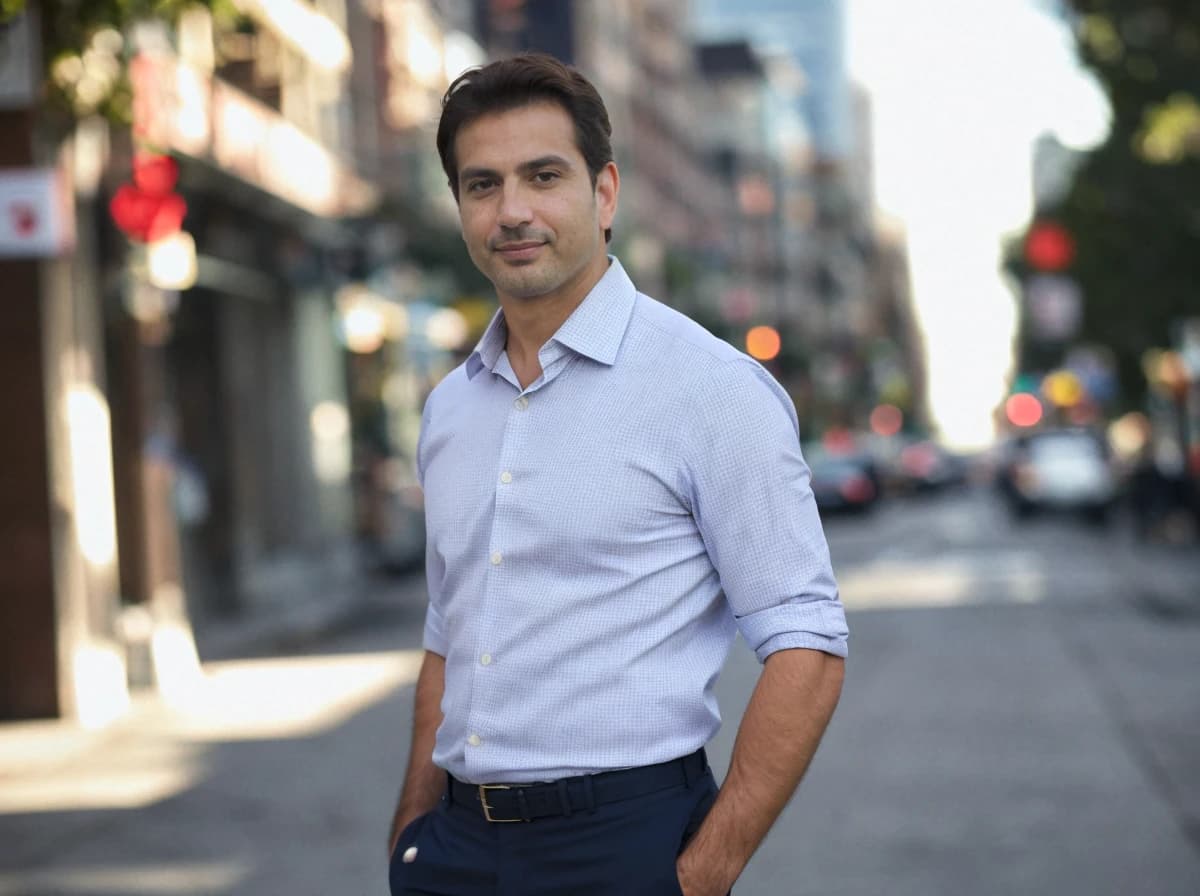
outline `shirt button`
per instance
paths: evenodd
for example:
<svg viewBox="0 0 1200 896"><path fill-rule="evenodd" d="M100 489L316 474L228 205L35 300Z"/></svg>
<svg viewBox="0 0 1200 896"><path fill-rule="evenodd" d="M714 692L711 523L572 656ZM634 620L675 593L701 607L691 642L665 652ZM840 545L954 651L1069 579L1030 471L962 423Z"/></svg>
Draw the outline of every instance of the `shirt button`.
<svg viewBox="0 0 1200 896"><path fill-rule="evenodd" d="M482 741L481 737L476 734L471 734L467 740L469 745L477 747L481 745Z"/></svg>
<svg viewBox="0 0 1200 896"><path fill-rule="evenodd" d="M529 403L528 398L524 396L519 396L514 402L515 409L522 411L526 409Z"/></svg>
<svg viewBox="0 0 1200 896"><path fill-rule="evenodd" d="M410 863L414 862L418 854L418 850L416 846L409 846L402 855L402 863Z"/></svg>
<svg viewBox="0 0 1200 896"><path fill-rule="evenodd" d="M490 557L490 562L494 565L499 565L502 561L502 554L498 551L494 551Z"/></svg>
<svg viewBox="0 0 1200 896"><path fill-rule="evenodd" d="M486 666L491 664L493 660L492 654L485 653L480 657L480 661L482 665Z"/></svg>
<svg viewBox="0 0 1200 896"><path fill-rule="evenodd" d="M507 484L511 483L513 478L511 472L506 471L501 474L500 479L501 483Z"/></svg>

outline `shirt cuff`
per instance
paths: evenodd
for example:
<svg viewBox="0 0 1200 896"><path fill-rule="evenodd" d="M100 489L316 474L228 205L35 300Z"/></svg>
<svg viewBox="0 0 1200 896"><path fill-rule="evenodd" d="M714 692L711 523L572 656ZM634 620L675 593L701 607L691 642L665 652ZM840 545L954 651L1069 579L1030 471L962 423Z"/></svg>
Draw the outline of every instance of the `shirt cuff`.
<svg viewBox="0 0 1200 896"><path fill-rule="evenodd" d="M449 645L444 633L440 616L433 607L429 604L426 614L423 637L423 648L444 657L447 653Z"/></svg>
<svg viewBox="0 0 1200 896"><path fill-rule="evenodd" d="M741 636L755 652L760 662L778 650L796 648L814 649L844 658L848 651L848 629L842 607L836 603L804 603L792 601L736 619Z"/></svg>

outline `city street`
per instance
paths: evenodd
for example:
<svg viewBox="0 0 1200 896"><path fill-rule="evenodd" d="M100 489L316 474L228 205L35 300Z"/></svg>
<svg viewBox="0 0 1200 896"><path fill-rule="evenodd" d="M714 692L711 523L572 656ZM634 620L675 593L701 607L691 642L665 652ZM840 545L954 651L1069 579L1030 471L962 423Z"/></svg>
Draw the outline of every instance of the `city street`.
<svg viewBox="0 0 1200 896"><path fill-rule="evenodd" d="M741 896L873 896L1054 894L1058 896L1190 896L1200 891L1200 557L1196 544L1136 550L1122 521L1105 530L1072 520L1036 519L1017 528L984 489L894 500L868 516L830 518L827 529L851 625L851 658L841 706L801 790L735 889ZM7 896L176 894L325 895L386 893L385 837L407 750L411 685L420 657L421 583L399 581L393 600L289 654L209 663L204 681L176 710L139 704L129 720L102 734L86 735L51 725L0 726L0 894ZM739 642L718 685L726 722L710 753L719 777L727 765L737 722L758 670L751 653Z"/></svg>

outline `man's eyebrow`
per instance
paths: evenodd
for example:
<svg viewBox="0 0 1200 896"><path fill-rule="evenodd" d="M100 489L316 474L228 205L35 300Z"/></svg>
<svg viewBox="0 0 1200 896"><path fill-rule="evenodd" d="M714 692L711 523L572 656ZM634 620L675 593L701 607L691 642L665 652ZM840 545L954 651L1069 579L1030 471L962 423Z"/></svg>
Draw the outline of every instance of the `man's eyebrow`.
<svg viewBox="0 0 1200 896"><path fill-rule="evenodd" d="M538 170L549 167L553 167L572 168L571 163L566 158L553 154L550 154L522 163L518 167L518 171L523 174L530 174Z"/></svg>
<svg viewBox="0 0 1200 896"><path fill-rule="evenodd" d="M549 154L518 164L517 169L518 173L526 176L547 167L558 167L570 169L572 166L569 160L561 156L553 154ZM478 178L500 178L500 173L494 169L479 167L468 167L461 170L459 174L459 183Z"/></svg>
<svg viewBox="0 0 1200 896"><path fill-rule="evenodd" d="M498 178L500 173L494 170L480 167L469 167L461 170L459 174L459 181L464 182L471 179L480 178Z"/></svg>

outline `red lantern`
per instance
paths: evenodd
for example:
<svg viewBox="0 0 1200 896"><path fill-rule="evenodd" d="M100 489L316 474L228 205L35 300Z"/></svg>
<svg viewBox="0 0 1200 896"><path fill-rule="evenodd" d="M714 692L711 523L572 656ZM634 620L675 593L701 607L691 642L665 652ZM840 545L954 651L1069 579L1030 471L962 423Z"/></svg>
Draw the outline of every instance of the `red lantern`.
<svg viewBox="0 0 1200 896"><path fill-rule="evenodd" d="M155 195L147 193L130 184L120 186L110 203L110 212L117 227L131 239L141 242L154 242L179 231L186 213L186 202L178 194Z"/></svg>
<svg viewBox="0 0 1200 896"><path fill-rule="evenodd" d="M182 197L172 192L178 178L179 168L176 160L168 156L139 151L135 155L133 165L133 183L121 185L109 204L110 213L118 228L130 239L141 242L155 242L180 231L187 209L186 203Z"/></svg>
<svg viewBox="0 0 1200 896"><path fill-rule="evenodd" d="M141 191L154 195L165 195L173 189L178 179L179 167L177 162L173 157L140 151L135 154L133 162L133 181Z"/></svg>

